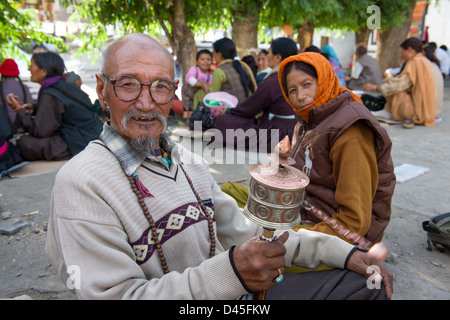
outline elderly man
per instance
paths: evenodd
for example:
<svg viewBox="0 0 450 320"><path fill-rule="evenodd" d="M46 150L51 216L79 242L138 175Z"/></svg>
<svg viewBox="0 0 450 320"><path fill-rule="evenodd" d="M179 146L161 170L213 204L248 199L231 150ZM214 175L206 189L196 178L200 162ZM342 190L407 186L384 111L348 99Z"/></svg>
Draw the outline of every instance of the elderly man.
<svg viewBox="0 0 450 320"><path fill-rule="evenodd" d="M372 263L369 256L338 238L310 231L280 233L276 241L263 241L258 238L261 228L245 219L234 200L222 192L210 174L206 162L168 139L163 133L177 85L174 81L173 61L166 49L153 39L143 34L129 34L114 42L105 50L101 74L97 75L97 91L101 105L110 110L111 121L105 125L99 140L93 142L82 152L67 163L57 175L51 201L51 210L45 252L58 271L60 279L76 292L79 299L234 299L281 285L284 267L294 264L314 268L322 262L334 268L349 268L367 276L367 269ZM370 290L366 288L366 277L347 270L335 269L360 277L357 282L371 295L384 297L385 290ZM381 267L388 298L392 291L392 276ZM299 288L295 291L312 292L309 288Z"/></svg>

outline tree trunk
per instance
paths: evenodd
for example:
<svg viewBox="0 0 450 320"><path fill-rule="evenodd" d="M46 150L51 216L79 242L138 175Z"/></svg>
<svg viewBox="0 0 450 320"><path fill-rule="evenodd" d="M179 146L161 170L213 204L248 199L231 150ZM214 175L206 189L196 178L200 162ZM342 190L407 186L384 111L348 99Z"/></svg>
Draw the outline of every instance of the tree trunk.
<svg viewBox="0 0 450 320"><path fill-rule="evenodd" d="M355 46L364 45L367 49L371 29L365 28L355 32Z"/></svg>
<svg viewBox="0 0 450 320"><path fill-rule="evenodd" d="M302 51L313 44L314 25L312 23L307 20L305 20L298 28L298 40L297 40L300 46L300 51Z"/></svg>
<svg viewBox="0 0 450 320"><path fill-rule="evenodd" d="M258 32L259 12L256 14L245 10L241 10L237 9L234 14L232 24L232 39L236 46L238 56L241 58L247 55L253 55L255 58L259 52L258 47Z"/></svg>
<svg viewBox="0 0 450 320"><path fill-rule="evenodd" d="M185 15L185 9L183 0L174 0L174 16L170 20L172 28L172 36L168 35L168 37L175 55L176 55L181 67L182 78L183 80L190 67L196 64L196 58L197 48L193 32L188 27L186 24Z"/></svg>
<svg viewBox="0 0 450 320"><path fill-rule="evenodd" d="M381 71L384 73L385 70L392 67L400 67L401 65L400 61L401 55L400 45L407 37L411 24L415 1L412 0L409 12L405 12L406 16L406 20L398 27L392 27L387 30L383 31L381 30L379 39L377 43L376 57L379 63Z"/></svg>

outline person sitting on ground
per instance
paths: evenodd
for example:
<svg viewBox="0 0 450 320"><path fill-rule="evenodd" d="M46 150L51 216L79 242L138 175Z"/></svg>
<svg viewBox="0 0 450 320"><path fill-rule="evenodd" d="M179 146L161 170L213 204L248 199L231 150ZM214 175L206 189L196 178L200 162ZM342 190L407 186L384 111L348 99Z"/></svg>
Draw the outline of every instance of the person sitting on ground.
<svg viewBox="0 0 450 320"><path fill-rule="evenodd" d="M257 86L252 72L250 68L245 62L241 61L237 55L236 47L233 41L228 38L222 38L213 43L213 56L218 66L216 70L214 71L211 83L208 87L208 92L214 92L223 91L235 96L238 100L238 102L242 102L256 90ZM199 102L202 102L206 92L202 89L197 91L194 97L194 108L195 110Z"/></svg>
<svg viewBox="0 0 450 320"><path fill-rule="evenodd" d="M292 137L293 129L296 123L295 114L284 98L278 83L277 71L280 63L289 56L298 54L297 44L292 40L288 38L280 38L272 41L267 58L272 72L262 81L255 93L239 104L236 108L230 109L230 113L216 117L216 128L220 130L225 140L224 142L230 144L235 148L244 148L248 150L271 153L278 142L286 136ZM234 141L227 141L227 129L253 130L256 135L252 137L245 135L231 136ZM259 133L264 131L265 137L263 142L258 139ZM256 145L249 145L249 141L254 141ZM263 145L259 145L261 141Z"/></svg>
<svg viewBox="0 0 450 320"><path fill-rule="evenodd" d="M13 132L12 132L8 122L8 116L6 110L4 106L0 104L0 173L0 177L12 167L22 162L22 159L20 155L19 151L13 142Z"/></svg>
<svg viewBox="0 0 450 320"><path fill-rule="evenodd" d="M244 62L249 66L252 71L253 75L255 78L256 81L257 69L257 65L255 59L252 55L247 55L243 57L242 60Z"/></svg>
<svg viewBox="0 0 450 320"><path fill-rule="evenodd" d="M80 76L73 71L71 71L69 72L64 74L64 76L66 80L68 83L72 83L78 86L79 87L81 87L83 83Z"/></svg>
<svg viewBox="0 0 450 320"><path fill-rule="evenodd" d="M258 86L265 77L271 70L268 60L268 51L264 49L262 49L258 55L257 61L258 71L255 79Z"/></svg>
<svg viewBox="0 0 450 320"><path fill-rule="evenodd" d="M381 241L384 231L390 220L392 197L396 183L391 155L392 143L386 131L362 103L359 97L346 88L340 86L331 66L320 53L306 52L299 55L287 58L280 65L278 75L284 96L300 118L294 132L292 157L296 162L293 166L304 172L311 180L306 189L305 200L320 209L328 216L333 218L341 225L374 243ZM312 224L311 230L333 234L337 234L331 227L302 209L302 224Z"/></svg>
<svg viewBox="0 0 450 320"><path fill-rule="evenodd" d="M383 79L381 71L377 60L367 54L367 48L363 45L359 45L355 51L355 63L352 70L351 78L346 86L351 90L362 90L364 85L367 83L372 83L376 85L380 85L383 83Z"/></svg>
<svg viewBox="0 0 450 320"><path fill-rule="evenodd" d="M444 78L441 72L440 66L440 62L434 53L433 47L429 45L424 45L422 54L426 57L432 72L435 86L435 96L436 100L435 113L435 123L439 123L442 119L438 116L441 112L443 104L444 92Z"/></svg>
<svg viewBox="0 0 450 320"><path fill-rule="evenodd" d="M435 42L430 42L428 45L432 47L434 52L435 56L439 62L439 66L443 77L444 79L449 75L450 69L450 57L447 52L446 46L445 45L438 47L437 46Z"/></svg>
<svg viewBox="0 0 450 320"><path fill-rule="evenodd" d="M436 108L435 85L432 71L426 57L421 54L422 50L422 41L412 36L401 43L401 54L405 62L401 73L394 77L389 78L381 85L376 85L368 82L364 87L364 91L373 91L380 92L384 95L386 102L383 110L371 112L377 117L399 121L403 121L404 128L413 128L415 124L427 126L435 126L435 112Z"/></svg>
<svg viewBox="0 0 450 320"><path fill-rule="evenodd" d="M97 94L102 105L108 105L111 113L111 123L105 123L99 140L93 141L76 157L67 162L57 174L53 190L45 251L63 283L69 283L79 299L235 299L256 293L289 283L288 275L283 282L283 268L293 263L313 267L322 262L341 269L299 276L299 280L310 280L311 286L306 288L296 287L290 299L327 298L354 298L361 299L390 297L392 293L392 275L367 253L334 236L307 230L277 232L277 241L261 241L258 236L263 228L246 219L232 198L222 192L212 176L206 161L172 140L163 133L177 86L171 55L160 43L145 34L128 34L110 44L103 53L101 73L97 75ZM367 287L366 269L373 263L380 267L382 279L381 288L372 290ZM75 266L82 272L73 282L68 269ZM339 285L325 285L338 280Z"/></svg>
<svg viewBox="0 0 450 320"><path fill-rule="evenodd" d="M341 86L345 87L346 85L345 75L339 62L332 57L335 57L337 58L332 47L328 45L324 47L328 50L326 51L322 51L317 47L313 45L311 45L304 50L304 52L312 52L321 53L329 62L333 68L333 69L335 73L338 78L340 86Z"/></svg>
<svg viewBox="0 0 450 320"><path fill-rule="evenodd" d="M194 101L193 100L195 94L200 88L204 90L205 93L208 93L208 86L211 82L212 78L212 73L210 69L212 62L212 54L208 49L204 49L198 51L196 55L196 66L192 66L186 74L184 83L182 89L182 101L184 112L184 117L187 121L189 119L192 113Z"/></svg>
<svg viewBox="0 0 450 320"><path fill-rule="evenodd" d="M31 81L41 84L36 104L21 104L17 96L13 94L7 95L7 102L16 113L15 125L23 129L27 134L22 135L16 142L18 148L23 159L28 161L37 160L67 160L81 151L92 140L98 138L101 131L102 125L87 94L74 84L68 83L64 78L65 65L63 60L58 54L51 52L40 52L32 55L29 70L31 74Z"/></svg>
<svg viewBox="0 0 450 320"><path fill-rule="evenodd" d="M0 67L0 72L1 76L0 81L0 96L2 105L6 110L8 117L9 126L12 133L16 133L17 129L14 124L16 113L9 105L6 100L7 95L11 93L18 97L20 104L33 103L33 100L28 86L23 83L19 75L20 75L19 69L17 63L12 59L5 59Z"/></svg>

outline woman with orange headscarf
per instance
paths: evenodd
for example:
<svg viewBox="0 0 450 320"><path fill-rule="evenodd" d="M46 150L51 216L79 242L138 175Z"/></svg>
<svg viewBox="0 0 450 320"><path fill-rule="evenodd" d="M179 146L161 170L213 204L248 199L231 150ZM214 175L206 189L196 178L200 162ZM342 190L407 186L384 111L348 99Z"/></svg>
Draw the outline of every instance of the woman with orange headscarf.
<svg viewBox="0 0 450 320"><path fill-rule="evenodd" d="M311 204L333 218L341 225L373 242L382 240L384 230L390 220L391 200L395 185L395 177L390 153L392 144L386 131L371 114L369 110L362 104L360 98L347 89L341 86L329 62L320 53L306 52L286 59L279 66L278 75L283 94L298 116L298 121L293 138L293 157L296 162L295 166L309 176L310 182L306 189L306 200ZM334 231L326 224L302 209L302 224L306 224L313 230L336 235Z"/></svg>

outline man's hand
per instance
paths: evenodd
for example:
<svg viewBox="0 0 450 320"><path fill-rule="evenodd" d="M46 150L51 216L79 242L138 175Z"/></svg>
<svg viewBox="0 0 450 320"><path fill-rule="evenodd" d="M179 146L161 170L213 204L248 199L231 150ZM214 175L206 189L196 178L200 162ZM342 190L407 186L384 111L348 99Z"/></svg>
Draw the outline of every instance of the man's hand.
<svg viewBox="0 0 450 320"><path fill-rule="evenodd" d="M286 249L284 245L289 236L289 232L284 232L277 237L277 240L272 242L260 240L257 236L234 248L233 253L233 258L235 266L248 288L254 292L260 292L271 288L277 285L272 281L279 275L278 268L282 274L285 260Z"/></svg>
<svg viewBox="0 0 450 320"><path fill-rule="evenodd" d="M391 299L393 291L393 276L381 265L381 261L377 255L371 255L362 251L356 250L351 256L348 262L347 268L358 273L365 275L366 277L373 276L373 272L371 273L367 273L368 268L371 266L377 266L381 273L378 275L382 277L382 281L385 287L386 295L388 299Z"/></svg>

